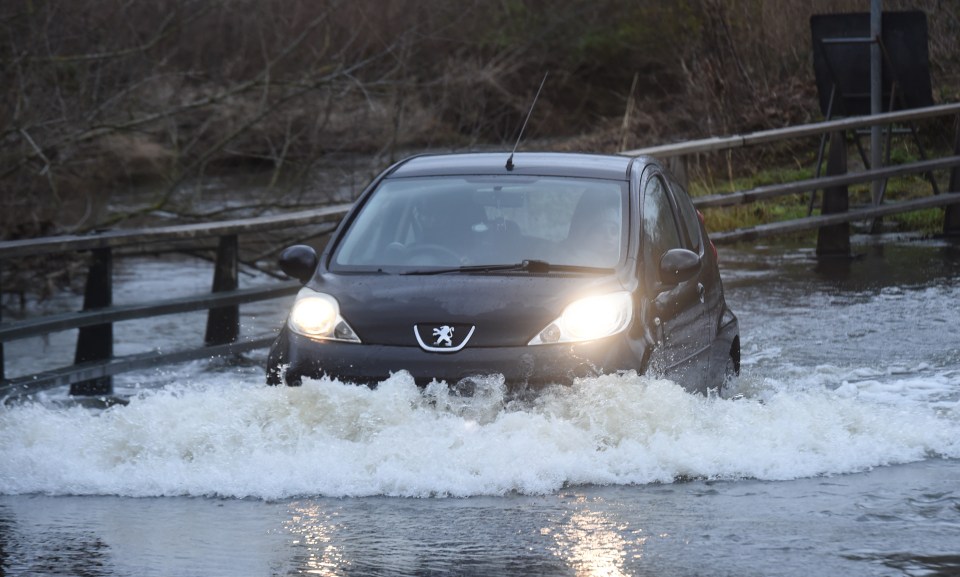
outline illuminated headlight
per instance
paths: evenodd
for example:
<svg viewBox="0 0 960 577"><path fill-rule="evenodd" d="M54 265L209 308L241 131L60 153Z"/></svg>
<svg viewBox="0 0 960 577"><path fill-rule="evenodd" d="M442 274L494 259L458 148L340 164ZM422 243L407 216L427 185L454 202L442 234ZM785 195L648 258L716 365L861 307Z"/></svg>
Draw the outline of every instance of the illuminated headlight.
<svg viewBox="0 0 960 577"><path fill-rule="evenodd" d="M632 318L632 303L630 293L625 291L612 293L580 299L567 306L560 317L551 323L527 344L534 345L594 340L612 335L622 331L628 326Z"/></svg>
<svg viewBox="0 0 960 577"><path fill-rule="evenodd" d="M314 339L332 340L352 342L361 342L350 326L339 314L339 304L335 298L323 293L319 293L304 287L298 294L288 320L289 327L295 332Z"/></svg>

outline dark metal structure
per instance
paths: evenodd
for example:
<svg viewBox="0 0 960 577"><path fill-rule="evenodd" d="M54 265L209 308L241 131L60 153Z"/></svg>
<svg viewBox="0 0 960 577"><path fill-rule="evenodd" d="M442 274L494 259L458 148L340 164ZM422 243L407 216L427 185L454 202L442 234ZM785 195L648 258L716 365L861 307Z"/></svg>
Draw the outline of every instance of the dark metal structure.
<svg viewBox="0 0 960 577"><path fill-rule="evenodd" d="M824 14L811 16L811 24L814 68L821 110L827 120L837 117L868 115L933 106L933 101L930 81L926 15L923 11L881 12L881 0L873 0L871 13ZM881 143L881 125L875 125L871 128L870 159L865 152L859 134L854 132L854 141L866 168L877 168L889 163L893 125L886 126L886 143ZM849 246L842 240L849 236L848 231L840 226L824 230L822 235L835 237L818 242L818 256L849 255ZM846 210L846 189L823 190L822 215ZM828 139L845 147L846 133L840 132L822 135L817 159L816 176L820 176L824 151ZM873 205L878 207L882 202L886 187L886 180L878 180L872 184ZM908 123L909 131L922 159L926 159L926 154L913 124ZM934 176L928 173L927 177L936 195L940 193ZM815 192L810 195L808 214L812 214L816 198ZM838 170L846 171L845 167L828 167L828 173L836 174ZM871 227L874 232L879 231L880 219L875 219ZM831 151L831 161L838 162L837 152Z"/></svg>
<svg viewBox="0 0 960 577"><path fill-rule="evenodd" d="M870 47L877 41L871 36L870 13L813 15L810 20L813 48L813 62L821 112L825 118L871 115L870 90ZM921 108L934 105L929 67L927 22L925 13L921 11L885 12L882 16L882 34L878 43L881 49L883 66L882 89L883 112Z"/></svg>

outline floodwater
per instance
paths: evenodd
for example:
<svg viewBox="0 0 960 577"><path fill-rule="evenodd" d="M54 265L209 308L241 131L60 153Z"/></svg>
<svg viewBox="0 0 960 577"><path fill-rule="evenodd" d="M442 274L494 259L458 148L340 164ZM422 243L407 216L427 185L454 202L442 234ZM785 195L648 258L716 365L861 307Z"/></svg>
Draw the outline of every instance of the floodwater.
<svg viewBox="0 0 960 577"><path fill-rule="evenodd" d="M886 241L884 245L857 244L857 260L817 264L810 249L791 247L720 248L727 297L742 322L743 373L721 397L693 397L669 381L634 375L588 379L523 403L506 401L495 377L472 398L457 397L441 383L419 391L406 374L398 373L375 390L315 380L295 389L264 387L261 352L249 364L191 363L118 379L118 391L131 396L129 405L97 410L64 404L62 390L0 407L0 575L148 576L371 575L737 575L960 575L960 246L937 242ZM189 263L155 261L118 265L117 302L153 291L166 295L209 287L209 273L196 274ZM189 329L202 335L203 321L195 316L117 325L118 355L172 345ZM8 374L46 364L73 347L69 335L7 344ZM283 320L283 307L275 302L244 311L244 331L269 330Z"/></svg>

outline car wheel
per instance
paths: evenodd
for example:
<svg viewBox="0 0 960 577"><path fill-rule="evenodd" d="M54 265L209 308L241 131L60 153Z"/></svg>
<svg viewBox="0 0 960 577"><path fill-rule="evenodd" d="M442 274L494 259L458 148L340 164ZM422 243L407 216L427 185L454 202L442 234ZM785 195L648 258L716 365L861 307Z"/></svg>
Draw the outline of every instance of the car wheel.
<svg viewBox="0 0 960 577"><path fill-rule="evenodd" d="M723 378L723 384L727 383L732 379L738 377L738 371L736 367L735 359L731 356L728 356L726 361Z"/></svg>
<svg viewBox="0 0 960 577"><path fill-rule="evenodd" d="M739 341L737 338L732 346L729 354L726 359L720 390L727 387L728 384L740 374L740 358Z"/></svg>
<svg viewBox="0 0 960 577"><path fill-rule="evenodd" d="M298 374L296 374L290 371L286 371L284 375L284 381L287 386L292 387L298 387L302 385L302 377Z"/></svg>

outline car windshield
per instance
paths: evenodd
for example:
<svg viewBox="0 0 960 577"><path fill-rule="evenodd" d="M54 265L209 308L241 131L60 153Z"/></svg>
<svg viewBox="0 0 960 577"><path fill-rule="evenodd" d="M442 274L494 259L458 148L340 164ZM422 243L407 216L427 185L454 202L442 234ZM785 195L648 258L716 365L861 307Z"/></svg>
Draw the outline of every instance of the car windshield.
<svg viewBox="0 0 960 577"><path fill-rule="evenodd" d="M492 177L444 176L385 180L372 194L346 232L334 253L331 268L337 270L377 270L397 272L466 267L478 272L484 266L508 265L531 261L541 261L551 266L612 268L617 265L626 246L623 232L627 185L625 181L555 177Z"/></svg>

